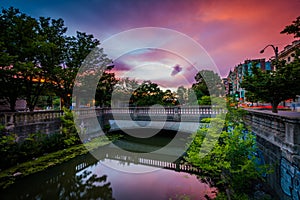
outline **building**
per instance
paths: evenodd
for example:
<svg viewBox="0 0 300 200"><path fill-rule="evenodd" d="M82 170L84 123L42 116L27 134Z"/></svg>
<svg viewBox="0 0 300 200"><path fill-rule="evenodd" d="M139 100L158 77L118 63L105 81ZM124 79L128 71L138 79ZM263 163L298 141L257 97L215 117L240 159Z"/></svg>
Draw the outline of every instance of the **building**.
<svg viewBox="0 0 300 200"><path fill-rule="evenodd" d="M287 64L293 62L295 58L296 54L296 50L299 50L300 48L300 40L295 40L290 44L284 47L284 49L279 53L278 58L280 60L285 60ZM290 104L292 105L297 105L297 107L300 107L300 94L296 96L293 103Z"/></svg>
<svg viewBox="0 0 300 200"><path fill-rule="evenodd" d="M280 60L284 60L287 62L285 63L290 63L294 61L296 54L296 49L300 49L300 40L296 40L294 41L290 44L284 47L284 48L280 53L279 51L278 58Z"/></svg>
<svg viewBox="0 0 300 200"><path fill-rule="evenodd" d="M235 95L242 103L245 99L245 91L241 86L241 85L243 78L247 73L250 74L252 73L252 69L253 65L263 70L274 70L273 66L272 66L270 61L265 61L265 59L252 59L250 60L246 60L242 63L241 63L234 67L234 69L230 71L227 77L228 86L227 95Z"/></svg>

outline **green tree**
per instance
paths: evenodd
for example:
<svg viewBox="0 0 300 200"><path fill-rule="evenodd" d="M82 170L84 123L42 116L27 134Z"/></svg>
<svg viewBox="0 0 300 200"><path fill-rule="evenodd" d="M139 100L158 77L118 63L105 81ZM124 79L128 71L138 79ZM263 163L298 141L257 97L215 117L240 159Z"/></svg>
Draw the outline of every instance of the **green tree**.
<svg viewBox="0 0 300 200"><path fill-rule="evenodd" d="M262 172L266 172L267 166L258 166L254 154L256 152L255 137L250 133L246 132L246 129L241 120L243 111L241 111L234 109L230 109L229 114L226 119L225 124L225 129L219 135L220 126L224 126L224 121L217 117L218 118L207 119L212 125L207 128L200 128L195 135L187 153L187 161L198 167L202 172L204 176L213 177L213 181L220 190L221 193L226 192L228 199L239 199L234 197L240 196L245 193L248 194L252 192L254 183L262 179ZM209 150L205 149L208 143L212 142L214 139L216 142L213 148Z"/></svg>
<svg viewBox="0 0 300 200"><path fill-rule="evenodd" d="M101 43L96 39L94 39L93 35L89 35L81 32L77 32L77 36L67 37L65 43L65 50L64 59L63 63L55 68L55 72L53 74L51 79L54 81L54 89L58 96L60 96L62 100L62 105L66 107L70 107L71 103L72 90L74 86L74 82L79 69L90 52L97 47ZM110 62L103 53L103 49L98 48L101 53L94 56L99 56L99 58L89 59L95 61L99 59L105 60L106 64ZM91 67L95 66L95 63L91 63ZM87 85L89 83L83 83ZM96 68L92 70L97 70Z"/></svg>
<svg viewBox="0 0 300 200"><path fill-rule="evenodd" d="M156 83L152 83L151 81L144 81L132 94L131 100L130 100L134 105L141 106L149 106L157 104L162 104L163 94L164 96L163 92Z"/></svg>
<svg viewBox="0 0 300 200"><path fill-rule="evenodd" d="M200 100L198 100L198 104L201 105L211 105L211 100L210 96L202 96Z"/></svg>
<svg viewBox="0 0 300 200"><path fill-rule="evenodd" d="M169 89L167 89L167 90L163 92L162 103L163 105L170 106L178 105L179 104L178 100L176 96L176 93L173 92Z"/></svg>
<svg viewBox="0 0 300 200"><path fill-rule="evenodd" d="M49 90L54 91L57 96L61 97L63 106L69 107L71 103L71 97L76 75L83 62L90 52L101 43L91 35L81 32L77 32L76 36L66 36L67 29L62 19L54 19L42 17L35 19L21 12L18 9L12 8L7 9L3 9L0 18L0 45L1 49L0 58L0 66L1 70L0 85L2 89L0 93L2 99L6 99L10 104L11 110L15 110L15 103L18 98L26 98L28 109L33 110L37 103L41 95L49 94ZM111 62L104 54L102 48L97 49L94 61L103 64Z"/></svg>
<svg viewBox="0 0 300 200"><path fill-rule="evenodd" d="M276 64L276 71L262 71L261 69L254 67L252 69L252 73L250 74L247 73L241 85L246 90L252 93L253 97L256 99L260 99L266 102L270 102L272 106L272 112L277 114L278 110L278 106L280 102L291 98L295 98L296 95L300 93L300 69L299 56L299 51L297 51L295 59L292 63L286 64L285 65L285 61L278 61Z"/></svg>
<svg viewBox="0 0 300 200"><path fill-rule="evenodd" d="M202 96L223 96L224 94L224 86L222 83L222 81L219 75L210 70L202 70L198 72L195 77L196 83L193 84L192 87L197 97L197 99L201 99ZM209 93L212 92L211 94Z"/></svg>
<svg viewBox="0 0 300 200"><path fill-rule="evenodd" d="M111 106L111 103L112 93L114 89L114 87L117 83L117 80L114 73L104 72L101 77L98 83L96 92L95 97L96 102L96 106L102 106L100 107L107 106Z"/></svg>
<svg viewBox="0 0 300 200"><path fill-rule="evenodd" d="M180 86L176 89L178 90L176 91L179 104L184 105L187 103L188 97L188 91L184 86Z"/></svg>
<svg viewBox="0 0 300 200"><path fill-rule="evenodd" d="M41 88L35 88L40 86L42 71L37 62L35 55L36 50L37 28L37 20L11 7L8 9L3 9L0 18L0 24L1 28L0 37L2 51L0 61L1 59L1 84L1 97L7 99L10 104L11 110L15 110L15 104L18 97L25 97L28 102L29 106L33 103L29 98L32 92L30 90L36 89L39 94ZM34 81L31 85L29 81ZM34 77L32 72L36 75Z"/></svg>
<svg viewBox="0 0 300 200"><path fill-rule="evenodd" d="M139 81L137 81L133 79L129 79L127 76L126 78L122 78L117 80L117 82L114 86L113 91L113 96L112 98L114 106L118 107L119 106L125 106L130 105L128 106L133 106L134 100L135 100L133 96L132 96L135 90L140 86L138 82Z"/></svg>

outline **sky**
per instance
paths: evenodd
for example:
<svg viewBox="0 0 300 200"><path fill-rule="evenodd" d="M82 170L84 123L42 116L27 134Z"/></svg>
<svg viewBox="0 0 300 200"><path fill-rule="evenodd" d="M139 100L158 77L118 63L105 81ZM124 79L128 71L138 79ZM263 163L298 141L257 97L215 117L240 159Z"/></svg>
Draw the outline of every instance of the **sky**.
<svg viewBox="0 0 300 200"><path fill-rule="evenodd" d="M279 33L300 15L300 0L253 0L249 1L235 0L228 1L216 0L119 0L66 0L62 1L54 0L49 1L27 0L2 0L0 4L3 9L11 6L18 8L23 12L34 17L40 17L63 18L68 29L68 34L73 35L78 31L89 33L102 42L121 32L137 28L152 27L169 29L185 35L198 44L206 55L212 60L211 65L215 65L219 71L221 77L226 77L232 68L247 59L266 58L267 60L274 55L272 48L266 49L264 54L258 52L267 45L272 44L279 47L279 51L294 40L293 36ZM192 62L180 53L169 52L165 50L146 48L128 52L115 60L117 64L114 70L120 76L129 75L137 78L147 76L157 81L161 80L161 84L171 87L170 83L179 80L176 84L186 84L191 82L195 73L191 68L192 65L209 65L201 63ZM144 34L134 38L130 38L130 41L151 38L151 34ZM161 42L167 40L167 37L156 37ZM185 42L178 44L175 38L172 42L180 46ZM183 48L184 53L191 52L187 48ZM127 43L121 45L131 45ZM164 74L164 79L160 77ZM136 56L139 51L139 57Z"/></svg>

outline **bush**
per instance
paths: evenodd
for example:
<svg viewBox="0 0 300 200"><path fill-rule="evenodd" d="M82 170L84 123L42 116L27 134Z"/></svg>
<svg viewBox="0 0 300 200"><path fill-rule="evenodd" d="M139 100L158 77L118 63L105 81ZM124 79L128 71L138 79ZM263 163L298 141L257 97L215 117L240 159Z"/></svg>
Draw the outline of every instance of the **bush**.
<svg viewBox="0 0 300 200"><path fill-rule="evenodd" d="M12 166L18 164L16 163L24 162L42 155L46 153L50 153L56 151L81 143L81 141L77 133L73 118L72 112L70 110L64 109L64 115L61 119L62 127L61 133L54 133L49 135L41 133L33 133L29 134L27 138L23 141L17 143L17 135L13 133L6 133L4 126L0 126L0 130L1 134L0 139L0 157L1 155L0 169L4 169Z"/></svg>
<svg viewBox="0 0 300 200"><path fill-rule="evenodd" d="M246 129L243 124L238 120L242 117L232 116L227 118L226 123L217 117L210 120L216 124L227 124L223 132L219 135L214 136L213 133L216 131L214 126L207 128L202 128L198 130L190 147L187 153L187 161L200 168L201 171L208 176L214 178L214 181L220 191L226 192L226 195L230 195L232 199L245 199L245 197L253 192L253 188L258 182L262 180L262 174L269 172L268 166L259 166L256 161L257 157L253 156L256 151L255 136L250 132L245 131ZM200 156L203 149L208 141L204 137L210 132L210 137L215 139L216 143L213 148L208 151L203 151L207 154L202 157ZM219 199L223 199L221 192ZM233 114L232 110L229 114Z"/></svg>

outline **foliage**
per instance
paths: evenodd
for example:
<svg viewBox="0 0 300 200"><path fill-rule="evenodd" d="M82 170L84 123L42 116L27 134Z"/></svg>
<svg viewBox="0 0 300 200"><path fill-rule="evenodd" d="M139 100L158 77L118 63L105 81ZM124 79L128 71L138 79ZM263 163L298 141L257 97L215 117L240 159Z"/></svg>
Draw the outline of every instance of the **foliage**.
<svg viewBox="0 0 300 200"><path fill-rule="evenodd" d="M283 61L276 62L276 71L262 71L261 69L254 67L252 69L252 74L246 74L242 83L242 87L246 90L251 92L255 99L260 99L266 102L270 102L272 106L272 112L276 113L278 112L277 107L280 102L288 99L293 98L300 92L300 71L299 52L297 50L295 60L291 63L287 64Z"/></svg>
<svg viewBox="0 0 300 200"><path fill-rule="evenodd" d="M292 24L285 27L284 30L283 30L279 33L283 34L284 33L289 34L293 34L294 36L294 38L296 38L300 37L300 16L299 16L295 19L297 20L294 20Z"/></svg>
<svg viewBox="0 0 300 200"><path fill-rule="evenodd" d="M67 147L75 144L79 144L80 143L80 139L74 122L74 119L72 111L64 107L63 109L64 113L64 114L61 118L62 133L63 137L63 141Z"/></svg>
<svg viewBox="0 0 300 200"><path fill-rule="evenodd" d="M198 72L195 77L196 83L195 82L192 86L192 88L196 94L197 98L198 99L199 99L203 96L216 96L216 97L225 95L224 94L224 90L223 86L222 81L219 75L210 70L202 70Z"/></svg>
<svg viewBox="0 0 300 200"><path fill-rule="evenodd" d="M211 100L210 96L203 96L202 95L201 100L198 101L198 104L201 105L211 105Z"/></svg>
<svg viewBox="0 0 300 200"><path fill-rule="evenodd" d="M171 90L167 89L167 90L163 92L162 103L163 105L168 106L172 106L177 105L179 104L178 100L176 96L176 93L173 93Z"/></svg>
<svg viewBox="0 0 300 200"><path fill-rule="evenodd" d="M184 86L180 86L178 87L176 92L178 101L180 105L185 105L187 103L188 99L188 91Z"/></svg>
<svg viewBox="0 0 300 200"><path fill-rule="evenodd" d="M0 84L1 88L0 95L1 99L5 99L9 102L11 110L15 110L15 106L17 98L25 98L30 111L33 111L41 96L51 94L55 96L54 93L62 99L62 106L70 107L72 91L76 75L84 60L93 49L94 49L101 43L91 35L77 31L76 36L66 36L67 29L62 19L54 19L42 17L38 19L33 18L21 12L17 9L12 7L8 9L3 9L0 15L0 46L2 50L0 54ZM97 60L101 60L101 64L105 65L111 61L104 55L103 50L99 48L99 52Z"/></svg>
<svg viewBox="0 0 300 200"><path fill-rule="evenodd" d="M102 106L100 107L106 106L110 106L112 97L112 93L114 89L114 87L117 83L117 80L114 73L103 72L103 73L98 83L95 96L96 101L95 104L97 106Z"/></svg>
<svg viewBox="0 0 300 200"><path fill-rule="evenodd" d="M130 102L132 102L133 105L140 106L149 106L157 104L162 104L163 94L163 92L156 83L152 83L151 81L144 81L133 93L131 97Z"/></svg>
<svg viewBox="0 0 300 200"><path fill-rule="evenodd" d="M0 168L3 169L14 165L18 163L33 159L40 156L44 154L73 146L82 143L77 133L73 119L72 111L65 109L65 115L61 118L62 124L62 129L61 133L54 133L49 135L42 133L33 133L29 134L26 138L19 138L16 134L12 133L6 133L2 130L2 134L0 137L0 155L2 159L0 164Z"/></svg>
<svg viewBox="0 0 300 200"><path fill-rule="evenodd" d="M198 130L191 145L189 147L187 161L200 168L204 175L215 178L215 183L220 189L222 191L233 198L235 196L244 196L244 194L249 194L253 188L253 184L261 179L261 170L266 171L266 166L258 166L255 161L254 151L256 153L255 136L250 133L245 132L246 128L241 121L241 114L239 110L231 109L230 114L234 114L236 116L229 116L226 120L226 124L225 128L220 135L217 135L216 128L212 126L208 128L202 128ZM204 148L210 140L212 140L216 140L215 146L209 151ZM224 123L220 118L212 118L209 122L216 123ZM207 139L208 136L212 139ZM212 134L209 136L206 134Z"/></svg>

